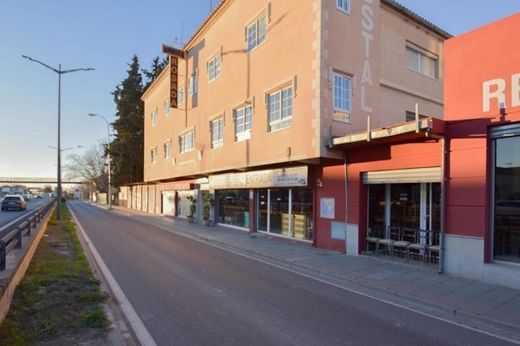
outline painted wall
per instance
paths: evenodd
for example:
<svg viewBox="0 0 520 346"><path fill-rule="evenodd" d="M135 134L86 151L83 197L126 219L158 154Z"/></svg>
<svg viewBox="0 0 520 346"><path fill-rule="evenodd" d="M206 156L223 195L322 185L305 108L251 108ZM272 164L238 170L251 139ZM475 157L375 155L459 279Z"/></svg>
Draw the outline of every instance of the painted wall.
<svg viewBox="0 0 520 346"><path fill-rule="evenodd" d="M405 15L379 1L351 1L351 14L344 13L336 8L336 0L325 0L324 4L322 44L322 72L321 129L323 144L331 135L340 136L365 130L367 125L367 115L371 116L372 127L376 128L405 121L406 111L414 111L415 103L419 103L421 114L442 118L443 106L443 75L442 71L444 62L443 46L444 38L414 21ZM339 72L353 77L352 111L351 121L346 123L334 120L333 99L333 72ZM439 64L439 78L433 79L408 69L406 65L406 46L409 42L437 56ZM325 157L331 154L323 153Z"/></svg>
<svg viewBox="0 0 520 346"><path fill-rule="evenodd" d="M520 277L518 267L492 262L491 240L493 233L491 222L492 204L492 171L491 148L492 142L488 137L490 127L520 121L520 41L516 39L520 28L520 12L512 16L446 41L445 100L445 119L450 121L446 127L446 134L449 139L449 163L447 167L446 240L446 271L450 273L517 288L520 287Z"/></svg>
<svg viewBox="0 0 520 346"><path fill-rule="evenodd" d="M487 136L490 126L520 121L520 78L517 82L512 76L520 74L520 41L511 38L516 36L520 29L520 13L446 41L446 57L445 86L446 96L445 119L450 121L446 127L449 140L448 190L446 224L446 233L457 235L475 237L483 241L486 262L490 260L489 244L491 235L490 226L491 200L490 193L491 168L490 153L490 142ZM492 97L496 95L504 95L505 107L504 115L500 115L499 102L501 97ZM503 92L497 93L503 86Z"/></svg>
<svg viewBox="0 0 520 346"><path fill-rule="evenodd" d="M314 0L260 1L227 0L208 21L204 27L187 45L188 60L179 60L179 79L186 97L181 105L166 115L162 105L169 92L169 70L165 71L143 96L145 104L145 182L204 175L228 170L258 167L291 161L314 160L321 158L341 159L342 153L325 148L331 136L338 136L365 129L367 115L372 115L373 128L404 120L406 110L411 110L416 101L421 104L421 112L440 117L442 108L442 83L438 80L430 80L420 74L406 70L405 64L406 42L412 42L437 54L442 67L442 37L400 13L377 1L352 1L350 14L337 10L335 0ZM292 83L294 87L292 125L288 128L268 133L268 114L266 97L271 91ZM333 71L353 76L353 88L351 122L334 121L333 100ZM247 103L253 104L252 139L239 142L235 141L233 110ZM246 50L245 27L265 12L268 16L267 40L251 52ZM224 147L211 149L210 121L220 116L224 118ZM195 150L179 154L179 135L190 130L195 130ZM216 55L221 55L221 73L214 81L208 81L207 60ZM188 77L194 74L198 75L198 92L193 98L188 95ZM163 143L172 140L172 159L164 159ZM159 150L157 163L151 164L150 151L154 146ZM152 128L150 114L156 108L158 112L158 125Z"/></svg>
<svg viewBox="0 0 520 346"><path fill-rule="evenodd" d="M165 73L144 96L145 106L145 181L162 179L204 174L238 168L257 166L318 157L313 144L315 135L310 125L314 116L312 108L314 97L311 86L314 78L312 63L317 53L313 45L317 34L313 29L313 23L319 20L319 11L314 5L317 1L227 1L203 31L187 45L188 57L186 61L179 60L180 84L184 84L186 99L179 109L172 109L170 116L165 116L161 109L163 100L168 96L169 72ZM268 132L267 94L291 83L293 88L292 124L289 128ZM235 141L234 109L250 103L253 107L252 131L251 139L239 142ZM247 51L247 42L245 38L245 27L264 13L268 18L266 41L250 52ZM210 120L224 116L224 146L220 148L211 148ZM195 132L195 150L179 154L178 136L192 128ZM208 81L207 61L215 55L221 55L221 73L214 81ZM173 145L173 160L164 160L162 153L162 144L170 137ZM191 98L188 93L188 77L194 74L198 75L198 93ZM150 125L150 112L156 108L160 109L158 125L154 128ZM155 146L159 148L158 162L151 165L149 151ZM308 25L296 25L296 23L308 23Z"/></svg>

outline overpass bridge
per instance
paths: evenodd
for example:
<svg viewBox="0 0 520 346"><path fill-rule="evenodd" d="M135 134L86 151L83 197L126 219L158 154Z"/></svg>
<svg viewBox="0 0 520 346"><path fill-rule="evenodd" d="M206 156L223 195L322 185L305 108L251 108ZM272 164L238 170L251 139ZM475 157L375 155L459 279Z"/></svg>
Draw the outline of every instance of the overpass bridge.
<svg viewBox="0 0 520 346"><path fill-rule="evenodd" d="M0 184L57 184L57 177L52 178L32 177L0 177ZM85 182L78 179L70 179L62 178L62 184L84 184Z"/></svg>

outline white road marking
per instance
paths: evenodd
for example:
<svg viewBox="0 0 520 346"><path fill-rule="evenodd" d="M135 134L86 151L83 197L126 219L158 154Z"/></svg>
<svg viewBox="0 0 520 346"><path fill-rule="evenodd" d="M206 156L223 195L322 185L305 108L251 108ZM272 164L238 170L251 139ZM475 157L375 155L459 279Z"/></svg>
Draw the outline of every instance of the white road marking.
<svg viewBox="0 0 520 346"><path fill-rule="evenodd" d="M155 346L156 344L136 312L128 299L99 254L78 220L71 207L69 209L78 229L85 240L87 245L98 265L109 286L116 298L119 302L122 310L130 324L141 345L150 346Z"/></svg>
<svg viewBox="0 0 520 346"><path fill-rule="evenodd" d="M257 257L242 253L237 250L229 249L214 243L211 241L196 237L176 231L155 223L138 220L143 223L151 224L163 230L183 237L189 239L194 240L219 249L280 269L312 280L313 280L362 296L399 308L403 309L434 319L453 325L479 333L515 344L520 345L520 341L516 339L511 338L466 325L462 323L438 316L410 307L382 298L371 295L355 289L346 287L311 275L300 272L296 270L279 265ZM130 218L137 220L132 214Z"/></svg>

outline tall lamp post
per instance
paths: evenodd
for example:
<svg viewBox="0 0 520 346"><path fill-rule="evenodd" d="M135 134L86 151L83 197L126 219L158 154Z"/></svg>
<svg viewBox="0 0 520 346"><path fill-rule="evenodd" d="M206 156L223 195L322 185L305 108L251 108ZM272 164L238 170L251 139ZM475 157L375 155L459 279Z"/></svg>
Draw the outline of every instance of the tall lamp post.
<svg viewBox="0 0 520 346"><path fill-rule="evenodd" d="M57 219L60 220L61 218L61 196L62 192L61 179L61 113L61 78L62 74L63 74L81 71L93 71L95 68L81 68L65 70L61 70L61 64L59 64L58 69L50 66L38 60L28 56L22 54L22 57L31 61L37 63L58 74L58 126L57 133L58 131L57 140L57 196L58 194L57 203Z"/></svg>
<svg viewBox="0 0 520 346"><path fill-rule="evenodd" d="M108 199L107 197L108 203L108 210L112 209L112 199L111 178L111 164L110 143L111 139L110 132L110 122L102 115L93 113L89 113L88 116L93 117L99 117L103 119L106 123L107 127L107 136L108 140L107 145L108 173L108 192L107 190Z"/></svg>

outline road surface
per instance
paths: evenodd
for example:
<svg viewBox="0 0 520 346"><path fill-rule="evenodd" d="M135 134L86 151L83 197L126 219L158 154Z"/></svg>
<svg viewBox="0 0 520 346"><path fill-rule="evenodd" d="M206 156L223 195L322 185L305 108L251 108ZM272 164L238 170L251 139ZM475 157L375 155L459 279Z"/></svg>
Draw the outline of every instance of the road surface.
<svg viewBox="0 0 520 346"><path fill-rule="evenodd" d="M404 345L505 345L505 341L365 297L240 256L169 232L80 202L73 202L69 205L156 343L160 345Z"/></svg>

